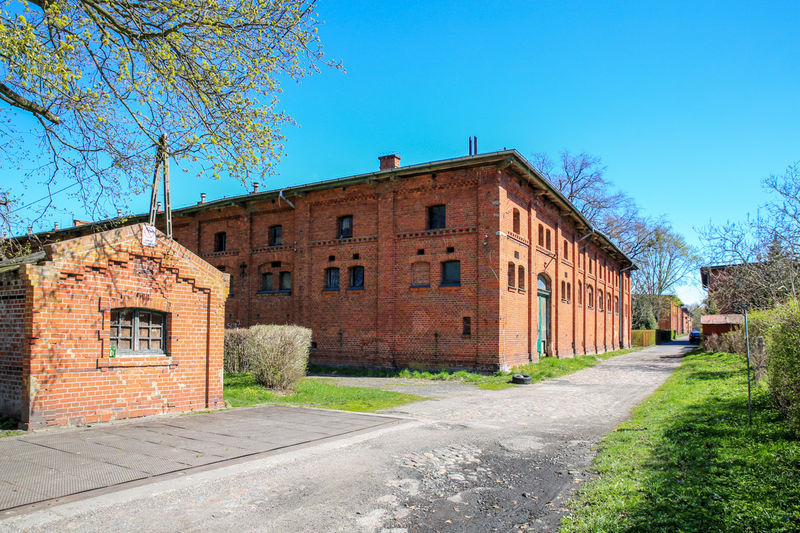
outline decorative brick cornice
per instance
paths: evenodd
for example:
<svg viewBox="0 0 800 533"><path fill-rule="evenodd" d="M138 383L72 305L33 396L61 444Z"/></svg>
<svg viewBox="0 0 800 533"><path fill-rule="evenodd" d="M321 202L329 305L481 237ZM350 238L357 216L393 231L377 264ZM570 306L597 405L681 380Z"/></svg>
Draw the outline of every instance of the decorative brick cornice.
<svg viewBox="0 0 800 533"><path fill-rule="evenodd" d="M251 250L251 254L266 253L286 251L294 251L294 245L281 245L279 246L266 246L254 248Z"/></svg>
<svg viewBox="0 0 800 533"><path fill-rule="evenodd" d="M377 235L369 235L371 236L358 237L339 239L333 239L321 240L313 241L310 243L312 247L327 246L341 245L358 243L369 242L373 242L377 241Z"/></svg>
<svg viewBox="0 0 800 533"><path fill-rule="evenodd" d="M516 241L521 244L525 246L530 246L530 241L522 236L516 233L509 231L507 234L507 238Z"/></svg>
<svg viewBox="0 0 800 533"><path fill-rule="evenodd" d="M426 230L414 232L407 232L394 234L396 239L403 239L423 237L433 237L475 233L477 232L477 227L473 226L472 227L452 228L447 228L431 230Z"/></svg>

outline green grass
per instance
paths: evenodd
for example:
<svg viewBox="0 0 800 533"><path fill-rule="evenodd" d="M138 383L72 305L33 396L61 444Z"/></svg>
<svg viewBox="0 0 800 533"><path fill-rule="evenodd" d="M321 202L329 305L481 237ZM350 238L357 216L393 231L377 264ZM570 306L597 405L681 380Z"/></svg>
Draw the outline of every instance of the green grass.
<svg viewBox="0 0 800 533"><path fill-rule="evenodd" d="M497 390L515 386L511 381L512 375L518 373L531 375L532 383L555 377L566 375L597 364L601 361L615 356L637 351L633 349L622 349L595 356L591 355L577 356L573 358L543 358L537 363L530 363L514 368L508 372L498 372L494 374L481 374L464 371L449 372L444 370L437 373L405 369L398 370L388 369L369 369L350 367L326 367L310 364L308 368L309 373L333 376L383 377L430 380L453 381L471 384L486 390Z"/></svg>
<svg viewBox="0 0 800 533"><path fill-rule="evenodd" d="M281 394L265 389L257 384L250 373L242 374L226 374L224 378L224 399L233 407L251 406L268 403L273 404L294 404L302 406L362 412L370 412L425 399L419 396L371 388L340 386L319 378L306 378L297 385L293 393Z"/></svg>
<svg viewBox="0 0 800 533"><path fill-rule="evenodd" d="M748 427L746 373L743 358L728 354L701 352L686 356L681 366L658 391L636 409L631 420L623 424L601 441L595 463L599 477L582 488L571 505L572 513L562 522L562 531L612 532L617 531L800 531L800 440L793 434L774 408L768 392L762 387L753 391L753 425Z"/></svg>
<svg viewBox="0 0 800 533"><path fill-rule="evenodd" d="M17 430L17 421L8 417L4 415L0 415L0 438L18 435L25 433L24 431Z"/></svg>

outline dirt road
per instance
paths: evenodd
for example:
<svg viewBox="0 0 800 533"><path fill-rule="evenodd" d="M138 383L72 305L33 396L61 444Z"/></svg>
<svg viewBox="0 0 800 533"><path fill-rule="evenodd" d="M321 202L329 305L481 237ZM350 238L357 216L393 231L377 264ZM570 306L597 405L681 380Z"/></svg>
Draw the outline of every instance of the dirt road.
<svg viewBox="0 0 800 533"><path fill-rule="evenodd" d="M411 418L411 422L348 439L138 487L0 521L0 530L21 531L85 530L160 531L416 531L550 531L557 528L570 494L587 478L594 443L628 416L632 408L656 389L680 363L680 356L691 348L686 343L678 342L614 358L577 373L537 384L498 391L484 391L465 385L368 378L346 378L343 383L390 388L436 397L432 400L406 405L386 413Z"/></svg>

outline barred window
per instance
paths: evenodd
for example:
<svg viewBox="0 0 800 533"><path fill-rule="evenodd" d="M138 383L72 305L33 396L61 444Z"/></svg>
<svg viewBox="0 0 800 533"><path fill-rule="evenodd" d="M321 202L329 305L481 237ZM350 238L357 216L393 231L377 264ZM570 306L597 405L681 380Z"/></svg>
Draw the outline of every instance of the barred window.
<svg viewBox="0 0 800 533"><path fill-rule="evenodd" d="M160 312L143 309L124 308L111 310L110 331L110 341L112 348L116 353L125 354L165 354L166 348L166 315Z"/></svg>

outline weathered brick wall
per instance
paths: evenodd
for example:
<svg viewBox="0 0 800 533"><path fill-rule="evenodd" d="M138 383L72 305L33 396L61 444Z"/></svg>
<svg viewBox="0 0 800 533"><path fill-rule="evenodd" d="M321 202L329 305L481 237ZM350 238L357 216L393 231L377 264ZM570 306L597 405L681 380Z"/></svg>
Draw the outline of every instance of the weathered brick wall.
<svg viewBox="0 0 800 533"><path fill-rule="evenodd" d="M22 396L23 366L25 350L24 341L24 333L26 302L26 287L17 270L0 274L0 413L18 420L21 416L22 408Z"/></svg>
<svg viewBox="0 0 800 533"><path fill-rule="evenodd" d="M49 425L80 424L176 411L185 411L222 406L222 358L224 334L224 308L227 278L176 243L160 237L157 247L145 247L139 241L141 227L137 225L47 246L49 260L39 264L25 265L22 271L31 284L30 370L25 382L24 401L29 406L23 421L30 427ZM167 314L166 355L121 355L110 357L110 315L112 309L130 307L160 311Z"/></svg>

